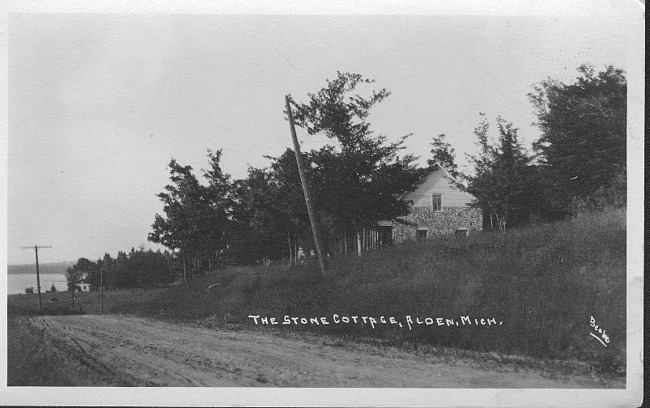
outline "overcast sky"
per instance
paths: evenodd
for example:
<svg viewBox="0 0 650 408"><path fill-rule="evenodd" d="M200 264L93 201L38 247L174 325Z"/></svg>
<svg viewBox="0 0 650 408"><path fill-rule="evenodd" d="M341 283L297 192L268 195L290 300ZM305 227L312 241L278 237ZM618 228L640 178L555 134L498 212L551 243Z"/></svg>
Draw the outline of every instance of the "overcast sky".
<svg viewBox="0 0 650 408"><path fill-rule="evenodd" d="M207 165L207 149L223 149L223 169L237 179L245 177L248 166L262 167L270 164L265 155L277 156L292 144L283 112L285 94L291 93L297 101L306 101L306 93L318 91L338 71L356 72L375 80L374 88L385 88L393 93L368 117L376 134L383 134L394 140L411 132L407 152L420 156L423 164L428 157L431 137L444 132L460 159L473 148L475 128L483 111L493 123L497 114L514 123L527 145L539 136L528 95L531 85L549 77L570 81L577 76L576 67L586 62L601 70L607 63L627 71L627 33L625 16L610 12L590 15L496 16L346 16L123 14L10 14L9 19L9 80L7 260L9 264L33 263L33 251L21 250L21 245L52 245L38 254L41 262L72 261L84 256L92 260L143 244L158 249L146 240L155 215L163 210L157 195L168 183L167 163L174 157L180 164L193 166L198 176ZM311 137L297 129L305 149L326 142L323 136Z"/></svg>

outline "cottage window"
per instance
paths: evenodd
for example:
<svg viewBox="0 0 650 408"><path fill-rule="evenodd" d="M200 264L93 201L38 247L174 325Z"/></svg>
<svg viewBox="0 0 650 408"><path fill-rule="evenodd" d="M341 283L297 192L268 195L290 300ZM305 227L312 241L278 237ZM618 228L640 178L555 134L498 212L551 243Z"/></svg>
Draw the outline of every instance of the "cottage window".
<svg viewBox="0 0 650 408"><path fill-rule="evenodd" d="M425 240L428 238L429 229L418 229L417 232L417 239L418 241Z"/></svg>
<svg viewBox="0 0 650 408"><path fill-rule="evenodd" d="M434 212L442 212L443 210L443 206L442 195L440 194L433 194L432 197L432 208Z"/></svg>

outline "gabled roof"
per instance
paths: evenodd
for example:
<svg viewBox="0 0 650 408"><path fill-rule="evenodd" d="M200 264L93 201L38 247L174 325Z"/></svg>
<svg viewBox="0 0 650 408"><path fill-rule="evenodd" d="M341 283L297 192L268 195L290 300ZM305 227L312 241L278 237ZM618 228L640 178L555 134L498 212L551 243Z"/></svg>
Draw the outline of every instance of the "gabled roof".
<svg viewBox="0 0 650 408"><path fill-rule="evenodd" d="M426 169L426 173L412 186L415 187L424 182L435 170L439 169L443 171L444 175L459 185L460 183L458 180L450 174L450 172L437 162L435 162L430 166ZM405 195L416 189L414 188L410 190L403 193L399 196L399 200L403 199Z"/></svg>
<svg viewBox="0 0 650 408"><path fill-rule="evenodd" d="M453 181L457 183L460 183L449 171L440 164L437 162L435 162L431 167L430 165L430 169L433 169L433 167L437 167L441 169L445 174L445 175Z"/></svg>

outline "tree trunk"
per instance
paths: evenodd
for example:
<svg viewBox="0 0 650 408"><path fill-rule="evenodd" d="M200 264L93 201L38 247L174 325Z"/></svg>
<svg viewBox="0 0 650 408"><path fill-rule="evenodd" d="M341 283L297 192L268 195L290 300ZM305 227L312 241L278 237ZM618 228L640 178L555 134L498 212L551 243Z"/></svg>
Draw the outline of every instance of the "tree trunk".
<svg viewBox="0 0 650 408"><path fill-rule="evenodd" d="M361 244L362 246L361 234L359 230L360 229L356 229L357 245L357 255L360 256L362 255L362 251Z"/></svg>
<svg viewBox="0 0 650 408"><path fill-rule="evenodd" d="M187 286L187 278L186 263L185 254L183 254L183 280L184 286Z"/></svg>
<svg viewBox="0 0 650 408"><path fill-rule="evenodd" d="M292 266L293 262L293 254L291 241L291 237L289 232L287 230L287 240L289 252L288 263L289 261L289 266Z"/></svg>
<svg viewBox="0 0 650 408"><path fill-rule="evenodd" d="M507 216L507 210L502 216L499 225L501 232L505 232L506 228Z"/></svg>

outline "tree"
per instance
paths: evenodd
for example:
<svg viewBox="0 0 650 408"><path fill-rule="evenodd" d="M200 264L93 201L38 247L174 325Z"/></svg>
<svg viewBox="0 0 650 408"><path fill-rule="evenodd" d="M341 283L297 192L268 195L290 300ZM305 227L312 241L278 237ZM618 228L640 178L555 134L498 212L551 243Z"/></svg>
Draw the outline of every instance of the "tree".
<svg viewBox="0 0 650 408"><path fill-rule="evenodd" d="M232 194L232 185L229 174L223 173L220 164L222 153L221 149L214 152L208 150L210 168L202 171L208 185L202 185L192 172L192 166L181 166L173 158L169 164L171 184L165 187L165 191L157 195L163 203L163 215L157 214L148 239L152 242L160 243L173 251L178 251L183 263L183 278L186 282L188 264L193 275L202 272L206 269L215 269L220 257L224 257L228 246L228 235L232 222L232 209L234 204Z"/></svg>
<svg viewBox="0 0 650 408"><path fill-rule="evenodd" d="M546 178L551 181L557 206L566 208L567 204L574 198L587 199L597 194L610 194L614 200L625 203L625 199L615 198L625 193L626 159L626 103L627 85L624 72L611 66L607 66L604 71L596 73L592 66L583 65L578 68L579 75L574 83L568 84L549 79L541 82L535 86L529 97L535 108L538 119L537 124L542 131L542 136L534 145Z"/></svg>
<svg viewBox="0 0 650 408"><path fill-rule="evenodd" d="M174 184L165 186L166 191L157 195L164 204L163 210L166 216L156 214L152 233L150 233L148 239L153 242L161 244L172 250L181 249L189 245L195 226L192 222L192 218L196 205L200 199L201 190L199 182L193 174L191 166L181 166L173 159L169 162L170 178Z"/></svg>
<svg viewBox="0 0 650 408"><path fill-rule="evenodd" d="M284 243L282 252L288 256L292 264L297 263L300 247L306 254L316 249L310 220L304 197L295 151L288 149L279 157L273 159L269 174L270 188L274 202L272 206L272 217L277 217L279 223L275 225L274 234L278 237L279 241ZM323 211L323 203L317 195L317 181L314 176L314 164L309 154L301 152L305 175L310 188L313 201L314 211L320 224L321 234L326 217ZM322 233L321 239L327 240ZM322 246L327 246L325 241Z"/></svg>
<svg viewBox="0 0 650 408"><path fill-rule="evenodd" d="M130 272L129 263L129 259L127 255L124 251L118 251L111 273L112 278L109 282L110 287L114 289L121 288L126 288L135 287L135 280L133 276Z"/></svg>
<svg viewBox="0 0 650 408"><path fill-rule="evenodd" d="M328 85L315 94L308 94L309 102L305 104L293 103L297 125L305 128L311 136L322 131L332 142L326 146L306 154L316 207L321 219L325 219L329 225L329 236L333 237L351 230L359 234L362 228L375 228L378 221L396 218L407 214L409 210L407 203L400 201L397 197L412 187L417 179L418 174L413 163L415 159L412 155L398 156L408 135L393 143L388 143L386 136L374 136L367 121L371 108L390 95L385 89L371 92L368 98L353 93L361 85L374 83L358 74L338 72L335 79L326 81Z"/></svg>
<svg viewBox="0 0 650 408"><path fill-rule="evenodd" d="M465 190L475 196L475 201L472 205L483 210L490 222L490 227L504 231L509 224L523 224L538 207L531 201L531 183L534 179L534 168L530 164L531 159L526 154L518 139L517 130L508 122L499 117L497 121L499 136L496 146L491 144L488 137L489 123L482 113L482 120L474 132L478 139L479 155L468 155L469 160L474 166L474 174L462 176L467 184Z"/></svg>
<svg viewBox="0 0 650 408"><path fill-rule="evenodd" d="M117 287L116 282L116 260L111 257L109 253L105 253L104 257L100 259L96 262L99 268L102 272L102 276L100 278L103 284L104 288L112 287L113 288Z"/></svg>
<svg viewBox="0 0 650 408"><path fill-rule="evenodd" d="M71 291L79 290L79 284L84 281L93 285L95 281L95 275L98 279L98 265L84 257L78 259L77 263L67 269L66 277L68 290ZM97 285L98 287L98 280Z"/></svg>
<svg viewBox="0 0 650 408"><path fill-rule="evenodd" d="M169 164L171 184L165 187L166 192L162 192L157 195L163 203L164 217L156 213L152 231L148 237L149 241L161 244L172 250L180 250L183 261L183 282L187 280L186 261L187 254L191 254L199 242L199 238L197 234L199 221L197 216L203 191L197 179L192 173L192 166L180 166L173 158Z"/></svg>
<svg viewBox="0 0 650 408"><path fill-rule="evenodd" d="M58 291L57 290L54 284L52 284L50 290L50 292L54 293L54 292Z"/></svg>
<svg viewBox="0 0 650 408"><path fill-rule="evenodd" d="M142 250L135 252L136 257L140 258L140 262L136 263L136 273L141 277L139 280L141 287L147 287L163 285L165 286L175 282L175 276L169 262L159 250L155 252L150 249L146 251Z"/></svg>
<svg viewBox="0 0 650 408"><path fill-rule="evenodd" d="M375 81L364 78L359 74L337 72L337 78L333 80L326 80L327 86L323 88L316 94L307 94L310 100L308 104L294 104L296 110L294 117L298 125L305 128L311 136L323 131L329 139L337 139L345 149L354 149L367 140L370 133L369 128L370 124L365 121L372 107L390 95L386 88L378 91L373 91L369 98L364 98L358 95L347 96L356 89L359 84L369 84Z"/></svg>
<svg viewBox="0 0 650 408"><path fill-rule="evenodd" d="M432 158L427 160L427 163L430 167L437 163L443 167L455 178L459 177L460 173L458 171L457 165L455 161L455 151L451 145L446 140L446 134L441 134L432 138L431 147L432 145L431 156Z"/></svg>
<svg viewBox="0 0 650 408"><path fill-rule="evenodd" d="M160 285L168 285L174 282L176 278L170 264L170 260L164 254L159 251L147 250L141 245L137 250L133 248L127 253L119 251L116 259L112 259L109 254L105 254L103 258L97 261L97 270L103 269L104 274L103 279L104 286L112 289L125 288L143 288ZM97 285L90 288L99 288L99 279Z"/></svg>
<svg viewBox="0 0 650 408"><path fill-rule="evenodd" d="M202 238L204 251L206 251L211 270L218 264L225 266L228 246L232 224L232 216L234 204L233 187L229 174L223 172L220 163L222 155L222 149L213 152L208 149L209 169L202 172L208 183L207 187L203 187L205 192L202 196L203 202L200 206L199 219L200 227L198 232ZM212 260L214 258L214 266Z"/></svg>
<svg viewBox="0 0 650 408"><path fill-rule="evenodd" d="M234 213L238 233L233 244L237 259L243 263L253 263L263 260L278 260L284 258L294 264L300 247L306 252L314 249L309 218L305 203L294 150L288 149L277 158L266 156L272 160L270 167L263 169L249 168L248 179L236 181L236 209ZM312 190L314 185L310 159L307 154L302 153ZM324 215L322 211L318 213L322 221Z"/></svg>

